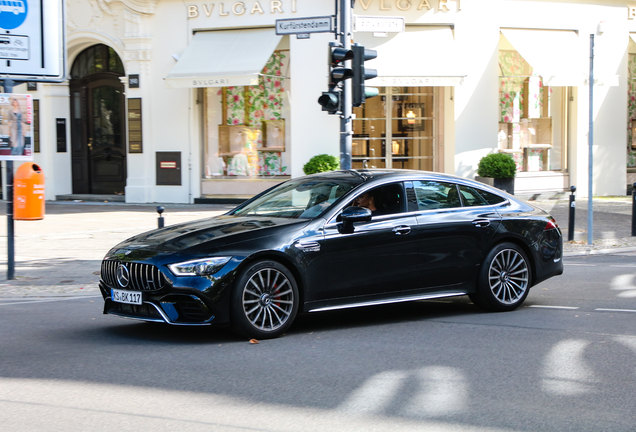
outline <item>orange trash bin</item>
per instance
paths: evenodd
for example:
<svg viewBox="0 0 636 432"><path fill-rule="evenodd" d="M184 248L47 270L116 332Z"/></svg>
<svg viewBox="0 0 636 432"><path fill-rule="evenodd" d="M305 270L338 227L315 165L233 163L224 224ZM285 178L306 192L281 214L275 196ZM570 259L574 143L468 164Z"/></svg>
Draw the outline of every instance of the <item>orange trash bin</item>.
<svg viewBox="0 0 636 432"><path fill-rule="evenodd" d="M28 162L21 165L17 170L14 177L14 220L36 220L43 219L45 210L44 187L45 180L44 175L40 167L36 164Z"/></svg>

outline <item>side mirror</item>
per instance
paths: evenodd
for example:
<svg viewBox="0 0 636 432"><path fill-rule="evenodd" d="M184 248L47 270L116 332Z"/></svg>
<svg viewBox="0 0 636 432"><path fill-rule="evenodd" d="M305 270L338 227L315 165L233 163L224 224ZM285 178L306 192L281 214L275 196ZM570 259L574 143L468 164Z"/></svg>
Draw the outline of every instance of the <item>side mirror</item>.
<svg viewBox="0 0 636 432"><path fill-rule="evenodd" d="M354 222L367 222L372 219L372 215L371 210L363 207L352 206L344 209L339 218L343 221L338 226L339 231L342 233L354 233Z"/></svg>

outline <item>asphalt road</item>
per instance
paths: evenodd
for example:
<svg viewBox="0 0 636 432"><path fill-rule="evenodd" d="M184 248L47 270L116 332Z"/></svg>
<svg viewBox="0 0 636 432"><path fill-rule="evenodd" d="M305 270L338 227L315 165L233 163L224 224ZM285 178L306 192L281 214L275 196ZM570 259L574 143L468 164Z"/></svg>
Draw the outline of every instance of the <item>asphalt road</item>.
<svg viewBox="0 0 636 432"><path fill-rule="evenodd" d="M235 337L226 329L188 328L136 322L101 314L101 299L89 296L65 297L0 298L0 423L2 432L25 431L437 431L635 431L636 404L636 253L566 258L566 273L534 287L525 305L515 312L494 314L479 312L465 297L448 301L422 302L302 315L285 337L253 344Z"/></svg>

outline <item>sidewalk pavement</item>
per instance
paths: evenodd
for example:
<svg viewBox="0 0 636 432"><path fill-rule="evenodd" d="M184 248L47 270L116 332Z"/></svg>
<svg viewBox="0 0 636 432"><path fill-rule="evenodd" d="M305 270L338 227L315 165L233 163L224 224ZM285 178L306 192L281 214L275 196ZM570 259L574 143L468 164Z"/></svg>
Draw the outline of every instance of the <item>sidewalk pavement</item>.
<svg viewBox="0 0 636 432"><path fill-rule="evenodd" d="M0 297L5 299L44 296L54 296L99 295L98 285L101 262L106 252L117 243L134 235L157 227L157 204L132 204L101 202L50 201L46 203L45 219L33 221L14 221L15 263L15 280L7 280L7 235L6 202L0 202ZM544 209L552 214L563 231L565 256L572 256L602 253L633 253L636 257L636 237L631 237L632 203L631 197L596 198L593 203L593 246L587 246L587 199L576 201L575 237L573 242L568 242L569 194L557 194L552 196L542 196L537 200L527 197L521 197ZM196 204L191 205L161 204L165 209L163 215L166 226L178 223L220 215L231 209L233 205L218 205Z"/></svg>

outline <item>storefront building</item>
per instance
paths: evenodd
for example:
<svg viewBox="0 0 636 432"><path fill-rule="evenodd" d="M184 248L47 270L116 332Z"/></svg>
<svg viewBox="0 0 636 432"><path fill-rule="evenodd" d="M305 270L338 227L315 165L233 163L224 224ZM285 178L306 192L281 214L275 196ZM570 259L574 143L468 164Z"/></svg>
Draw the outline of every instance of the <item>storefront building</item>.
<svg viewBox="0 0 636 432"><path fill-rule="evenodd" d="M327 89L328 43L335 40L334 33L311 33L309 37L279 36L275 30L276 19L334 15L334 0L244 0L240 1L124 0L67 0L68 81L60 84L38 84L36 89L19 84L13 92L33 94L35 161L45 170L47 201L68 194L120 195L129 203L190 203L218 199L244 199L291 177L303 175L303 166L312 156L325 153L339 156L339 118L322 111L316 99ZM627 185L636 179L636 38L636 2L572 1L440 0L356 0L355 15L404 17L407 29L399 33L354 32L353 41L378 51L378 58L366 64L378 70L378 77L366 83L380 88L380 94L354 110L352 160L353 168L374 167L430 170L474 178L480 158L491 152L511 153L519 168L515 188L518 193L540 193L566 190L576 184L579 196L587 196L588 182L590 35L594 34L594 195L625 195Z"/></svg>

